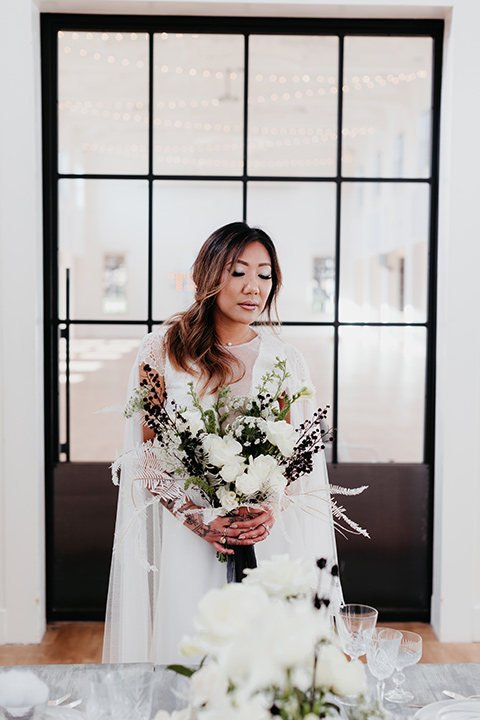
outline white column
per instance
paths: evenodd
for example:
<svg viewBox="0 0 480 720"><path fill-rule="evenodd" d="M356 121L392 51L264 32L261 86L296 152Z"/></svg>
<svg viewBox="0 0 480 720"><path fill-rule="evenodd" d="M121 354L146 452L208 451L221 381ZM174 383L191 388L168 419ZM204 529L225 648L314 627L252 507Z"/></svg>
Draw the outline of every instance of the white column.
<svg viewBox="0 0 480 720"><path fill-rule="evenodd" d="M480 115L480 100L477 90L480 53L476 31L480 22L480 6L467 0L457 0L447 32L443 95L438 294L437 416L433 593L432 602L432 623L441 641L480 641L480 635L480 379L480 325L478 319L480 304L480 224L477 170L478 140L478 119Z"/></svg>
<svg viewBox="0 0 480 720"><path fill-rule="evenodd" d="M38 13L29 0L0 3L0 26L3 32L0 47L0 99L2 110L0 117L0 513L0 643L40 642L45 629L43 393L41 180L40 50Z"/></svg>

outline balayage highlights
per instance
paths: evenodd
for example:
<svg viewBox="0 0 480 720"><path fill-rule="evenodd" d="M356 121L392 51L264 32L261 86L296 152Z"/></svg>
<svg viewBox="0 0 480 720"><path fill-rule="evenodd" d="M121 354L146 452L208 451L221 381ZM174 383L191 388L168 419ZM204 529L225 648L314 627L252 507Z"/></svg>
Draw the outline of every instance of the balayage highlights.
<svg viewBox="0 0 480 720"><path fill-rule="evenodd" d="M193 279L196 289L194 303L184 312L171 319L171 324L166 333L166 350L171 363L176 370L184 371L202 378L201 393L217 391L220 386L230 383L245 372L239 361L221 344L216 332L214 320L214 311L216 297L223 287L222 276L225 268L234 266L244 249L252 242L260 242L269 254L271 265L272 286L262 314L265 318L264 322L273 326L272 312L278 322L276 301L282 280L281 272L275 247L269 235L259 228L252 228L243 222L234 222L221 227L212 233L201 248L193 267Z"/></svg>

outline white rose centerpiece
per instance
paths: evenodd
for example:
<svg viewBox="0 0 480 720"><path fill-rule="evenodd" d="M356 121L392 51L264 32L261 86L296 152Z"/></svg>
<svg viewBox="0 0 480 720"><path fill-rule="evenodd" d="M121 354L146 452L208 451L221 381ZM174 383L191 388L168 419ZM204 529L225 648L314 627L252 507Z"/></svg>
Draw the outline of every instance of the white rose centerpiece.
<svg viewBox="0 0 480 720"><path fill-rule="evenodd" d="M327 577L328 591L320 593L321 584L314 570L303 561L293 560L284 555L262 563L257 570L251 570L245 582L208 592L200 602L199 613L195 621L198 634L193 643L206 649L207 655L199 670L191 670L182 666L170 666L176 671L191 675L188 720L268 720L277 717L287 720L311 720L326 717L338 716L337 695L359 696L359 718L365 710L366 675L364 665L359 661L349 662L339 648L329 611L329 595L337 581L338 571L336 566L329 567L324 559L317 563L321 579ZM313 577L317 584L317 592L312 591ZM185 647L191 647L193 641L189 637ZM355 706L349 716L355 718Z"/></svg>

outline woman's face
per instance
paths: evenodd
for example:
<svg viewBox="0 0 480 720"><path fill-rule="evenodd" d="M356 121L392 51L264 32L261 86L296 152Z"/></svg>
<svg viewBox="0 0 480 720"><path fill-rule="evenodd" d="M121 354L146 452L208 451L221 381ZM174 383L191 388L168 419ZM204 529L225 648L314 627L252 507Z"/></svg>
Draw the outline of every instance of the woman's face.
<svg viewBox="0 0 480 720"><path fill-rule="evenodd" d="M258 319L264 309L272 287L272 272L270 256L265 247L259 242L255 241L246 246L235 264L228 263L222 275L222 282L226 283L216 297L216 301L214 314L215 322L224 325L240 324L248 325Z"/></svg>

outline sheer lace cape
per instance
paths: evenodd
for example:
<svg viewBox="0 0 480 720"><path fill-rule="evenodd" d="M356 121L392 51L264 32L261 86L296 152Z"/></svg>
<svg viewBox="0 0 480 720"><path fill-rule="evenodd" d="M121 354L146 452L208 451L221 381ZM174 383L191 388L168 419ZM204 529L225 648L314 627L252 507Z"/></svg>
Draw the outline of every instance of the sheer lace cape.
<svg viewBox="0 0 480 720"><path fill-rule="evenodd" d="M121 471L114 543L107 604L103 662L134 662L155 661L156 633L161 632L157 617L158 581L162 560L163 515L168 512L135 476L126 464ZM295 482L289 500L290 507L282 515L282 528L274 527L269 547L314 561L320 557L327 557L332 563L337 561L334 527L329 501L330 497L324 452L316 456L314 472ZM287 392L292 393L311 381L303 356L296 348L284 342L269 329L260 329L258 339L232 349L245 365L246 373L241 381L232 385L233 395L246 394L254 390L263 375L272 368L276 358L286 359L289 373L285 386ZM186 387L192 376L174 370L164 353L163 333L161 329L144 337L129 379L127 398L139 384L139 364L147 363L164 376L167 394L183 406L190 405ZM140 418L133 418L126 421L124 452L137 448L141 454L143 432ZM311 418L317 407L314 398L306 402L296 402L291 409L291 422L297 428L306 419ZM188 567L188 557L178 556L178 572L195 573L195 568ZM204 553L216 553L212 547L204 541ZM341 601L341 589L338 585L334 602ZM263 549L259 543L256 554L261 558ZM214 401L207 395L204 404ZM184 533L192 533L185 527Z"/></svg>

